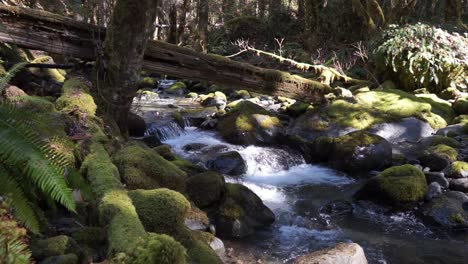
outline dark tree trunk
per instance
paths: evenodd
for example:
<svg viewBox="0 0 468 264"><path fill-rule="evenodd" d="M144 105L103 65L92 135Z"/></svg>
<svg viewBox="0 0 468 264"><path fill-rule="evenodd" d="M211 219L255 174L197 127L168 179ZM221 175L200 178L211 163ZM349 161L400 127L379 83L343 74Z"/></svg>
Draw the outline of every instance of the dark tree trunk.
<svg viewBox="0 0 468 264"><path fill-rule="evenodd" d="M104 53L98 60L96 68L97 77L94 94L100 113L110 120L116 122L123 136L127 136L128 132L127 125L128 116L133 99L138 89L137 84L142 66L143 58L149 38L151 37L154 31L154 23L156 16L157 9L156 8L158 0L141 0L137 3L132 0L118 0L115 7L109 28L108 28L104 44Z"/></svg>
<svg viewBox="0 0 468 264"><path fill-rule="evenodd" d="M267 0L258 0L258 14L259 18L264 19L265 17L266 10L267 4Z"/></svg>
<svg viewBox="0 0 468 264"><path fill-rule="evenodd" d="M173 3L170 9L169 18L169 31L168 42L172 44L176 44L178 43L178 39L177 20L177 8L176 3Z"/></svg>
<svg viewBox="0 0 468 264"><path fill-rule="evenodd" d="M314 40L318 31L319 19L319 7L320 3L318 3L322 0L305 0L305 2L304 31L307 45L310 49L314 44Z"/></svg>
<svg viewBox="0 0 468 264"><path fill-rule="evenodd" d="M297 17L301 24L304 20L305 12L305 5L304 1L306 0L298 0L298 8Z"/></svg>
<svg viewBox="0 0 468 264"><path fill-rule="evenodd" d="M223 15L222 15L224 23L232 19L236 16L236 12L237 0L223 0L222 5L222 11Z"/></svg>
<svg viewBox="0 0 468 264"><path fill-rule="evenodd" d="M179 23L178 32L179 42L182 42L183 44L185 37L185 33L186 23L187 13L188 13L190 8L191 0L183 0L182 6L181 7L181 11L179 15Z"/></svg>
<svg viewBox="0 0 468 264"><path fill-rule="evenodd" d="M207 52L208 31L209 13L209 0L199 0L197 14L198 12L198 34L199 38L198 49L200 51Z"/></svg>
<svg viewBox="0 0 468 264"><path fill-rule="evenodd" d="M270 0L269 3L269 15L270 19L274 19L278 17L276 16L279 15L281 13L282 9L282 0Z"/></svg>

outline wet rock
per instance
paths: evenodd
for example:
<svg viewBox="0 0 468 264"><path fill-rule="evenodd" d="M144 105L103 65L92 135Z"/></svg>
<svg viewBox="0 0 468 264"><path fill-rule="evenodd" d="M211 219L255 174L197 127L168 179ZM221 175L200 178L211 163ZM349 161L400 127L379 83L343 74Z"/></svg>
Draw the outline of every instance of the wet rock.
<svg viewBox="0 0 468 264"><path fill-rule="evenodd" d="M278 118L273 114L269 112L262 107L248 101L241 101L236 107L220 118L217 128L223 138L227 141L234 144L248 145L251 144L268 144L275 143L276 138L281 131L283 126Z"/></svg>
<svg viewBox="0 0 468 264"><path fill-rule="evenodd" d="M384 123L375 125L368 131L378 135L384 138L392 144L396 144L402 142L411 142L415 143L422 139L422 138L431 136L434 132L434 129L427 123L414 117L408 117L410 118L405 118L397 122L389 123Z"/></svg>
<svg viewBox="0 0 468 264"><path fill-rule="evenodd" d="M436 134L436 135L447 136L452 137L458 135L463 135L465 131L464 125L462 124L454 124L438 130Z"/></svg>
<svg viewBox="0 0 468 264"><path fill-rule="evenodd" d="M456 191L465 192L463 193L468 193L468 178L461 178L459 179L452 179L450 182L450 189Z"/></svg>
<svg viewBox="0 0 468 264"><path fill-rule="evenodd" d="M226 250L224 244L222 240L216 237L214 237L214 239L210 242L210 246L220 258L224 258L225 256Z"/></svg>
<svg viewBox="0 0 468 264"><path fill-rule="evenodd" d="M165 89L165 92L172 95L176 95L181 96L185 94L187 90L187 87L185 83L180 81L179 81L170 86L169 88Z"/></svg>
<svg viewBox="0 0 468 264"><path fill-rule="evenodd" d="M468 227L468 196L461 192L453 191L449 191L438 196L428 203L424 204L421 210L422 214L429 220L439 225L449 228L464 228Z"/></svg>
<svg viewBox="0 0 468 264"><path fill-rule="evenodd" d="M222 236L238 238L247 236L253 233L258 228L259 228L271 225L275 219L273 212L263 204L262 200L253 192L245 186L238 184L226 184L226 198L222 206L218 210L215 216L216 230Z"/></svg>
<svg viewBox="0 0 468 264"><path fill-rule="evenodd" d="M358 199L369 200L384 204L390 205L401 208L407 208L424 199L428 188L424 173L412 165L407 164L407 165L392 167L384 171L376 177L370 179L358 193L357 195Z"/></svg>
<svg viewBox="0 0 468 264"><path fill-rule="evenodd" d="M428 167L433 171L441 171L445 169L446 167L450 165L450 160L444 156L439 155L435 153L430 153L420 157L419 160L424 167Z"/></svg>
<svg viewBox="0 0 468 264"><path fill-rule="evenodd" d="M149 147L152 148L157 147L163 145L160 139L155 135L149 135L151 136L147 136L140 138L136 139L137 141L141 141Z"/></svg>
<svg viewBox="0 0 468 264"><path fill-rule="evenodd" d="M320 212L323 213L327 214L331 216L343 215L352 213L354 208L353 207L352 203L348 201L333 201L320 209Z"/></svg>
<svg viewBox="0 0 468 264"><path fill-rule="evenodd" d="M147 127L146 123L143 118L138 115L133 113L129 113L128 118L128 131L130 136L135 137L142 137L144 136L146 131L147 131Z"/></svg>
<svg viewBox="0 0 468 264"><path fill-rule="evenodd" d="M352 173L367 172L373 170L381 170L386 168L392 164L392 147L386 140L379 136L362 131L357 131L335 139L331 140L331 146L323 145L322 148L328 149L327 152L330 151L329 162L330 165L335 168L343 171ZM326 139L317 139L321 141Z"/></svg>
<svg viewBox="0 0 468 264"><path fill-rule="evenodd" d="M368 264L363 248L355 243L340 243L333 247L327 248L298 258L293 262L296 264Z"/></svg>
<svg viewBox="0 0 468 264"><path fill-rule="evenodd" d="M188 145L183 146L183 150L189 152L196 152L208 146L206 144L198 143L192 143L190 144L186 144Z"/></svg>
<svg viewBox="0 0 468 264"><path fill-rule="evenodd" d="M224 187L225 181L223 175L216 172L205 172L203 173L197 174L188 178L186 182L186 191L190 198L195 204L198 208L205 208L210 206L214 204L219 201L224 193Z"/></svg>
<svg viewBox="0 0 468 264"><path fill-rule="evenodd" d="M430 201L441 194L442 193L442 189L441 185L437 182L433 182L429 185L428 190L428 191L425 198L428 201Z"/></svg>
<svg viewBox="0 0 468 264"><path fill-rule="evenodd" d="M213 159L207 162L207 167L212 170L225 174L231 175L232 176L236 176L244 174L246 172L247 168L246 164L239 152L235 151L228 152L222 153Z"/></svg>
<svg viewBox="0 0 468 264"><path fill-rule="evenodd" d="M437 182L440 186L444 188L448 188L449 186L449 182L447 178L445 177L444 173L440 172L425 172L426 180L428 184L432 184L433 182Z"/></svg>

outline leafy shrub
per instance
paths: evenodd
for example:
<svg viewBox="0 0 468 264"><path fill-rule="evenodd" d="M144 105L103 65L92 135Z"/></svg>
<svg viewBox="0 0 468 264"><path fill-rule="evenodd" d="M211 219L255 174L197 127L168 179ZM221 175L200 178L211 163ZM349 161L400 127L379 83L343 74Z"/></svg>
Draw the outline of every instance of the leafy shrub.
<svg viewBox="0 0 468 264"><path fill-rule="evenodd" d="M379 72L397 81L401 88L411 91L423 87L427 88L430 92L437 93L449 87L465 90L468 84L468 37L454 33L450 33L440 28L419 23L400 27L393 25L386 31L373 44L373 54Z"/></svg>

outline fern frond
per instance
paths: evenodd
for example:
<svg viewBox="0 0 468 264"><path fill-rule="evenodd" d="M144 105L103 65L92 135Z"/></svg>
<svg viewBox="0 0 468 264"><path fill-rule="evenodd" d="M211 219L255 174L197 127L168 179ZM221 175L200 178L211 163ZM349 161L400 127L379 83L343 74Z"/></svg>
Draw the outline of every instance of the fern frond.
<svg viewBox="0 0 468 264"><path fill-rule="evenodd" d="M35 183L44 193L48 195L71 211L75 211L75 204L72 195L72 191L67 185L64 178L64 167L60 166L63 162L61 159L55 159L55 157L60 157L60 155L54 156L49 153L54 153L52 148L38 136L35 132L19 122L21 118L16 118L16 111L7 108L6 110L0 104L0 161L10 167L20 168L25 178Z"/></svg>
<svg viewBox="0 0 468 264"><path fill-rule="evenodd" d="M28 63L24 62L21 62L23 63L18 63L16 64L8 71L6 73L1 79L0 77L0 94L6 86L11 80L14 76L14 75L24 68L24 66Z"/></svg>
<svg viewBox="0 0 468 264"><path fill-rule="evenodd" d="M11 206L14 210L13 212L17 219L25 226L34 233L39 233L39 221L37 220L37 216L34 211L20 186L7 170L0 166L0 194L10 199Z"/></svg>

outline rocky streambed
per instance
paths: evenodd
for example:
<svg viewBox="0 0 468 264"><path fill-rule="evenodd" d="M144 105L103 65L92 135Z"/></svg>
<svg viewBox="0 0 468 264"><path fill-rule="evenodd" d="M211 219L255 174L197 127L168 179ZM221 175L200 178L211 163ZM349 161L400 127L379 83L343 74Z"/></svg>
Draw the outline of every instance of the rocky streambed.
<svg viewBox="0 0 468 264"><path fill-rule="evenodd" d="M229 252L248 263L260 260L266 263L304 263L297 257L343 242L355 242L362 246L369 263L466 263L468 259L467 242L468 210L466 154L468 142L462 122L449 126L439 124L444 120L441 113L426 112L427 103L412 96L393 91L363 91L353 94L342 94L325 109L315 112L312 106L280 98L247 95L238 93L228 96L220 92L199 95L170 84L157 90L161 95L149 93L143 94L143 101L139 101L140 113L150 126L147 134L170 146L174 153L198 166L224 174L227 182L240 183L252 190L275 215L275 223L238 233L234 239L232 234L222 237ZM413 103L426 114L422 117L414 113L406 113L405 106L397 99L391 99L396 94ZM376 104L369 108L369 102L381 97L387 106ZM360 129L359 124L372 122L367 130ZM384 111L386 117L393 115L388 121L382 122Z"/></svg>

